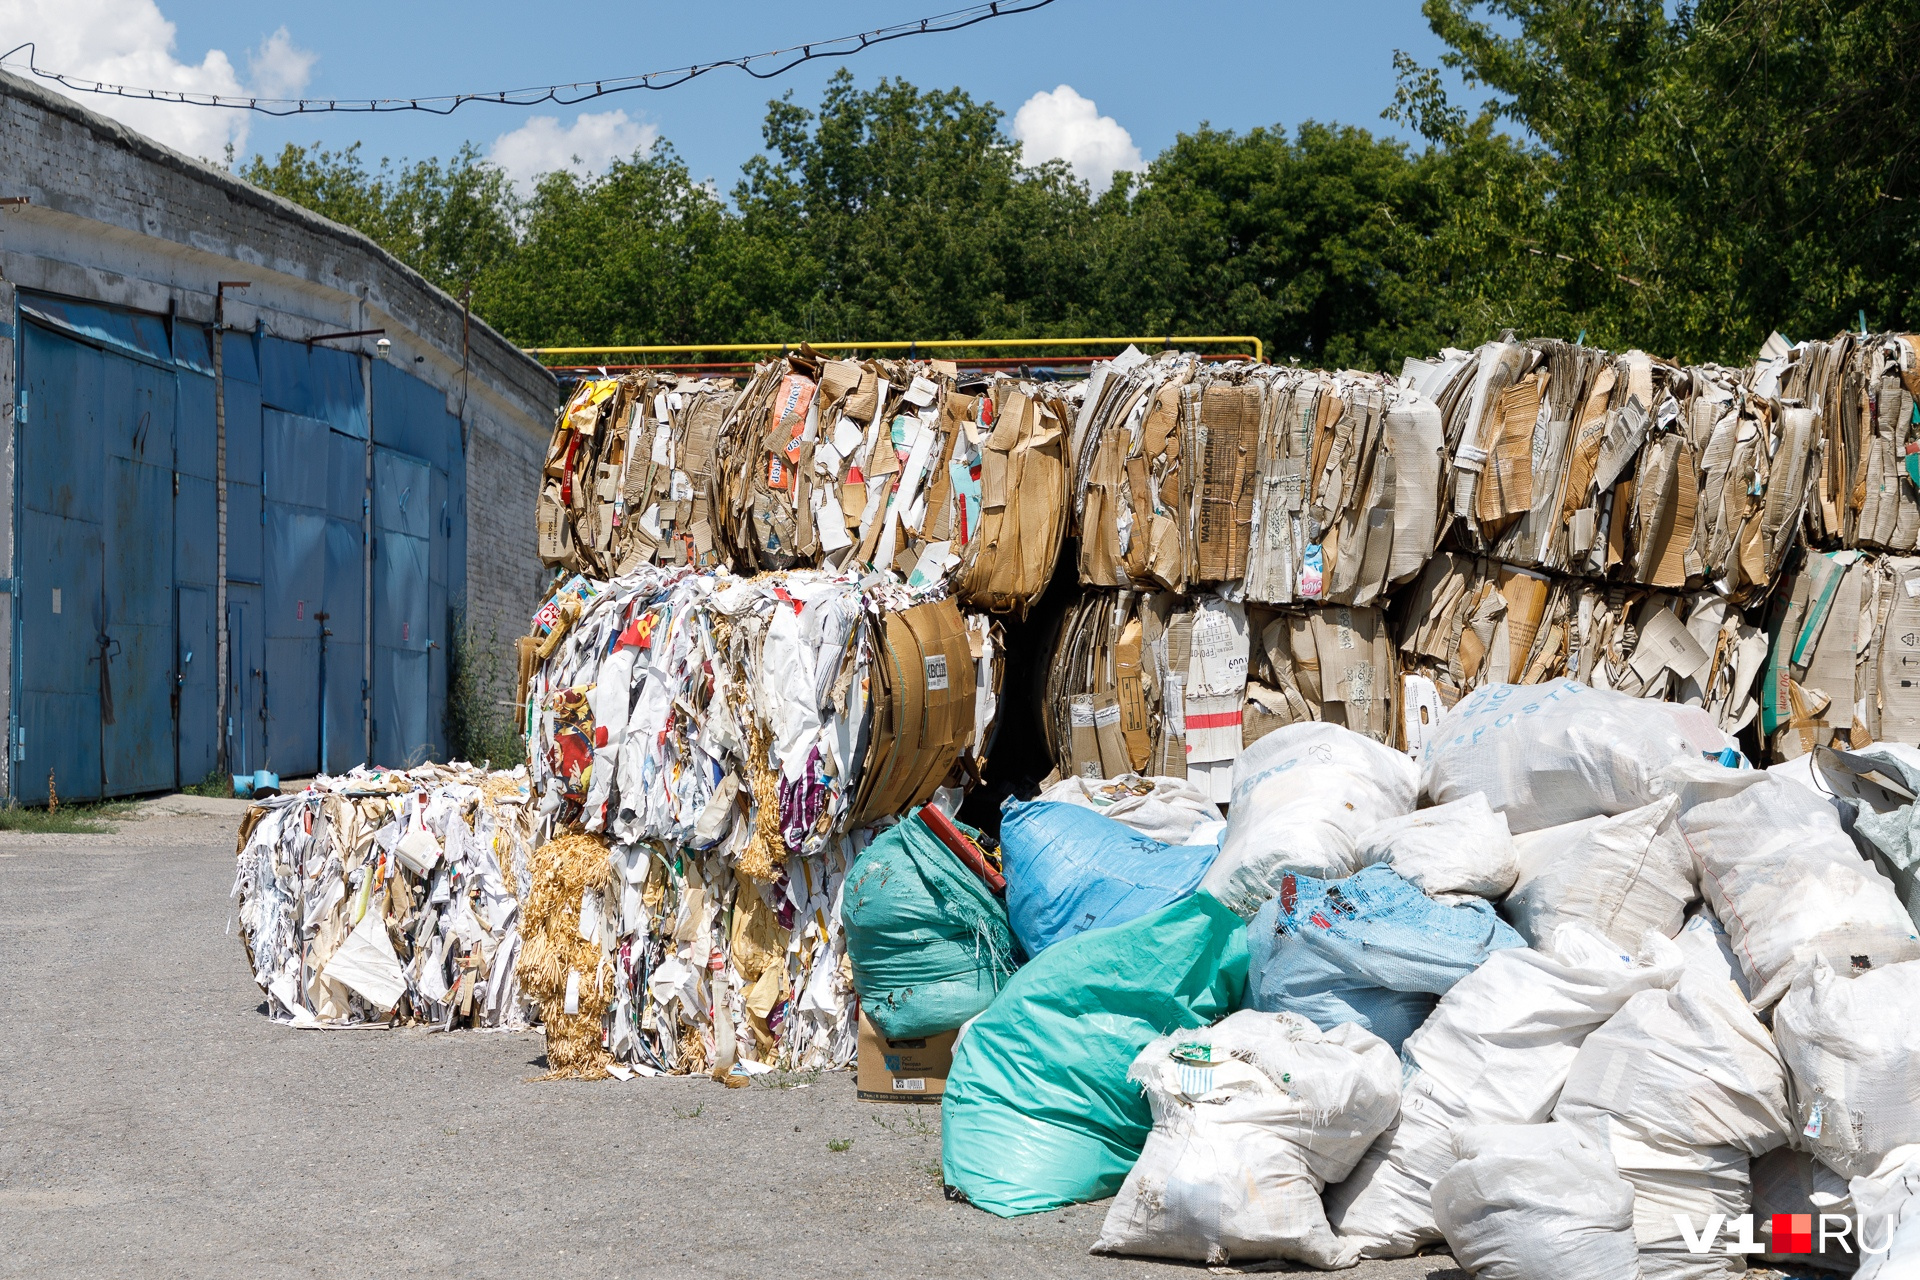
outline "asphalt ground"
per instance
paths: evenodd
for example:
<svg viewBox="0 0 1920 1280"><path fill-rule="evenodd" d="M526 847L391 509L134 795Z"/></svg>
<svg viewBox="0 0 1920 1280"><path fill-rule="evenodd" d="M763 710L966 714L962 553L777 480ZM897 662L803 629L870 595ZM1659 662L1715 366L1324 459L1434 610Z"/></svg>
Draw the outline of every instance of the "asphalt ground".
<svg viewBox="0 0 1920 1280"><path fill-rule="evenodd" d="M1201 1266L1088 1256L1107 1203L1008 1221L944 1199L940 1186L938 1107L858 1102L850 1073L762 1078L752 1089L730 1090L704 1079L540 1083L544 1049L535 1034L364 1030L302 1033L268 1022L233 928L229 895L239 803L175 798L148 804L110 835L0 835L0 1275L154 1277L458 1276L463 1277L752 1277L1174 1277L1207 1273ZM1362 1280L1465 1280L1444 1256L1369 1263L1343 1274Z"/></svg>

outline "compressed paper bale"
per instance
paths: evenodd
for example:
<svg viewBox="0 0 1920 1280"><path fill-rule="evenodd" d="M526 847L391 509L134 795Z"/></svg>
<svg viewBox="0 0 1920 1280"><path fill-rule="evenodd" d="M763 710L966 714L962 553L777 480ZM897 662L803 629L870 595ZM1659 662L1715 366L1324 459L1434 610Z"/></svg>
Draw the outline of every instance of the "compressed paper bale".
<svg viewBox="0 0 1920 1280"><path fill-rule="evenodd" d="M1214 1026L1154 1040L1136 1058L1128 1076L1144 1089L1153 1112L1153 1130L1107 1214L1094 1252L1149 1255L1219 1263L1283 1258L1326 1268L1350 1267L1358 1255L1354 1245L1333 1237L1319 1196L1326 1182L1344 1177L1398 1110L1400 1063L1386 1043L1351 1023L1324 1032L1299 1016L1242 1010Z"/></svg>
<svg viewBox="0 0 1920 1280"><path fill-rule="evenodd" d="M1477 793L1462 799L1383 820L1363 832L1356 840L1353 861L1357 868L1382 862L1427 894L1438 898L1465 895L1496 899L1508 893L1519 873L1513 838L1504 815L1493 811L1483 794Z"/></svg>
<svg viewBox="0 0 1920 1280"><path fill-rule="evenodd" d="M1453 1162L1452 1133L1472 1124L1537 1124L1547 1120L1584 1038L1641 990L1671 987L1682 971L1682 957L1673 942L1650 931L1637 957L1625 954L1583 924L1561 925L1543 949L1515 948L1498 951L1444 995L1435 1011L1401 1048L1408 1071L1398 1122L1377 1140L1351 1176L1327 1191L1328 1216L1337 1233L1357 1239L1365 1257L1404 1256L1440 1239L1431 1200L1433 1183Z"/></svg>
<svg viewBox="0 0 1920 1280"><path fill-rule="evenodd" d="M840 906L848 954L862 1011L888 1039L920 1038L955 1029L986 1008L1014 970L1014 946L1005 908L976 876L916 817L900 822L877 837L850 867Z"/></svg>
<svg viewBox="0 0 1920 1280"><path fill-rule="evenodd" d="M1695 867L1673 820L1680 801L1675 795L1620 815L1596 817L1526 833L1514 839L1520 874L1500 910L1535 945L1562 922L1588 923L1620 946L1632 948L1649 927L1671 937L1683 926L1687 907L1698 898Z"/></svg>
<svg viewBox="0 0 1920 1280"><path fill-rule="evenodd" d="M1323 881L1291 874L1283 877L1280 890L1248 924L1250 996L1256 1009L1304 1014L1324 1030L1349 1021L1363 1026L1397 1050L1433 1009L1439 998L1497 950L1526 944L1482 899L1450 906L1435 902L1384 865L1375 864L1341 881Z"/></svg>
<svg viewBox="0 0 1920 1280"><path fill-rule="evenodd" d="M1475 1280L1635 1280L1641 1276L1633 1237L1633 1188L1618 1174L1606 1152L1573 1125L1475 1125L1454 1135L1457 1162L1437 1180L1433 1190L1434 1213L1453 1257Z"/></svg>
<svg viewBox="0 0 1920 1280"><path fill-rule="evenodd" d="M611 1058L602 1045L604 1017L611 1004L611 973L600 941L580 938L583 897L590 891L604 901L617 884L606 842L599 836L573 832L548 841L532 853L532 888L524 907L523 945L517 969L523 988L541 1006L550 1078L601 1078ZM576 1014L565 1010L570 975L575 975Z"/></svg>
<svg viewBox="0 0 1920 1280"><path fill-rule="evenodd" d="M1332 880L1356 870L1353 855L1358 836L1381 820L1413 812L1419 771L1406 755L1338 725L1309 722L1279 728L1243 750L1234 763L1231 807L1219 854L1199 887L1247 918L1278 891L1281 877L1290 871Z"/></svg>
<svg viewBox="0 0 1920 1280"><path fill-rule="evenodd" d="M1654 802L1669 790L1660 773L1667 763L1695 755L1671 717L1647 701L1565 679L1537 685L1489 685L1470 693L1445 714L1422 753L1421 790L1434 803L1448 803L1480 792L1516 834L1597 816L1619 814Z"/></svg>
<svg viewBox="0 0 1920 1280"><path fill-rule="evenodd" d="M942 1104L943 1179L979 1207L1006 1218L1109 1196L1118 1190L1151 1131L1150 1107L1127 1073L1142 1048L1156 1037L1210 1024L1245 1002L1247 956L1241 918L1202 891L1126 924L1079 935L1049 949L1014 975L992 1005L969 1025L961 1038Z"/></svg>
<svg viewBox="0 0 1920 1280"><path fill-rule="evenodd" d="M1732 796L1699 805L1681 814L1678 824L1699 870L1701 890L1724 927L1753 989L1753 1008L1764 1011L1783 995L1797 973L1819 955L1838 971L1885 967L1920 957L1920 937L1889 882L1856 851L1826 800L1796 783L1770 774Z"/></svg>
<svg viewBox="0 0 1920 1280"><path fill-rule="evenodd" d="M1000 834L1008 913L1013 931L1029 959L1062 939L1093 929L1111 927L1153 911L1194 891L1218 853L1214 846L1167 845L1102 814L1075 804L1006 802Z"/></svg>
<svg viewBox="0 0 1920 1280"><path fill-rule="evenodd" d="M1795 1084L1795 1121L1801 1144L1836 1172L1849 1177L1867 1174L1895 1147L1920 1141L1920 1074L1920 960L1872 969L1850 978L1836 973L1823 957L1817 957L1797 975L1774 1011L1774 1034Z"/></svg>

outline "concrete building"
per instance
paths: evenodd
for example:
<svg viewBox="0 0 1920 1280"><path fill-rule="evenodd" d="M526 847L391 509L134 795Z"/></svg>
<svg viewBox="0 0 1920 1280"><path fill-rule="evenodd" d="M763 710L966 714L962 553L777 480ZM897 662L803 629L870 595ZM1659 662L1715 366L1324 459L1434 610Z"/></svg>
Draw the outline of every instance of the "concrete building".
<svg viewBox="0 0 1920 1280"><path fill-rule="evenodd" d="M20 78L0 72L0 469L0 565L10 566L0 599L0 695L5 701L4 794L21 803L143 793L197 781L217 766L295 776L369 760L396 765L445 757L449 646L459 619L492 648L504 698L512 696L512 639L523 632L541 579L531 513L558 388L545 369L372 241Z"/></svg>

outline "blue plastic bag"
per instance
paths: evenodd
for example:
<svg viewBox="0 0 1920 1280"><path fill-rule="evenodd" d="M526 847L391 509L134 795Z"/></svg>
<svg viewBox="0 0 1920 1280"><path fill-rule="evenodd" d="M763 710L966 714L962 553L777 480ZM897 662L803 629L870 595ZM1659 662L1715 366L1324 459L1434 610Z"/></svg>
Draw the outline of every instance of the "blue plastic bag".
<svg viewBox="0 0 1920 1280"><path fill-rule="evenodd" d="M1008 912L1013 931L1029 958L1068 936L1125 923L1193 893L1218 852L1218 845L1165 845L1084 806L1060 803L1008 801L1000 833Z"/></svg>
<svg viewBox="0 0 1920 1280"><path fill-rule="evenodd" d="M1012 976L996 1001L963 1032L942 1103L943 1179L979 1207L1006 1218L1114 1195L1139 1156L1152 1125L1149 1103L1127 1072L1143 1047L1161 1035L1211 1024L1244 1004L1247 970L1246 931L1240 917L1206 893L1195 893L1150 915L1067 939Z"/></svg>
<svg viewBox="0 0 1920 1280"><path fill-rule="evenodd" d="M1406 1037L1424 1021L1444 993L1498 950L1527 945L1486 901L1476 899L1455 907L1438 903L1384 864L1375 864L1343 880L1321 880L1293 873L1283 877L1280 894L1266 903L1247 926L1253 1007L1268 1012L1291 1011L1311 1019L1324 1030L1343 1022L1357 1022L1398 1050Z"/></svg>

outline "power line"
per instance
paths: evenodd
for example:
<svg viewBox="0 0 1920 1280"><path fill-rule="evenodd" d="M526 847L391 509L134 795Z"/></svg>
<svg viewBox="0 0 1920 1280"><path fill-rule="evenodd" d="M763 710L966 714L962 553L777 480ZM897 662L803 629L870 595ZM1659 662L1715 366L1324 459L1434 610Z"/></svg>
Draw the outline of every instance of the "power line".
<svg viewBox="0 0 1920 1280"><path fill-rule="evenodd" d="M283 99L123 86L40 68L35 64L36 44L26 41L0 56L0 64L24 50L28 53L27 69L34 75L72 90L139 100L252 111L275 116L327 113L374 113L416 111L446 116L469 101L522 107L550 103L567 107L625 91L671 89L715 70L734 67L758 79L771 79L812 60L850 56L877 44L911 36L952 32L1000 17L1015 16L1047 7L1055 0L996 0L880 29L782 49L638 75L489 92L398 98L352 99Z"/></svg>

